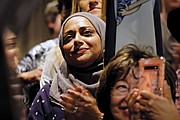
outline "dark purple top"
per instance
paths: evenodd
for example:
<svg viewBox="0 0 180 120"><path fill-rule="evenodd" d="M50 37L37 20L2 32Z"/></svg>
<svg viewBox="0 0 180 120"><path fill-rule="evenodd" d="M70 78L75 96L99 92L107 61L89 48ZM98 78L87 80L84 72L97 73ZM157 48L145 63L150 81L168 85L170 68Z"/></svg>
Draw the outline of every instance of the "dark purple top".
<svg viewBox="0 0 180 120"><path fill-rule="evenodd" d="M64 112L63 112L61 107L51 102L50 99L49 93L50 89L50 84L46 84L37 94L29 110L29 119L32 120L62 120L64 117Z"/></svg>

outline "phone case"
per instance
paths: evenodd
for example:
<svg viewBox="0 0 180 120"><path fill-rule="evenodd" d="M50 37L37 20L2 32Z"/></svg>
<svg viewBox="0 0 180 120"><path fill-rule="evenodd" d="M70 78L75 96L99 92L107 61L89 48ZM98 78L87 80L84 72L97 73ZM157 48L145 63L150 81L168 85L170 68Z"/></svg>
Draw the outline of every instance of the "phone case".
<svg viewBox="0 0 180 120"><path fill-rule="evenodd" d="M139 80L138 87L140 90L146 90L158 95L163 95L163 87L164 75L165 63L165 59L162 57L158 58L149 58L147 59L143 58L139 60L139 64L140 76Z"/></svg>

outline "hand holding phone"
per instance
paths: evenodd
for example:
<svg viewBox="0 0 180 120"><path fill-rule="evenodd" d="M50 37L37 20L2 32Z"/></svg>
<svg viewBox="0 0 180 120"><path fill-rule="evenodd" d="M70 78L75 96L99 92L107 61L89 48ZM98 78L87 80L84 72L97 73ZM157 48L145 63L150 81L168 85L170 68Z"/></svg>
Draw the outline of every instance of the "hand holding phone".
<svg viewBox="0 0 180 120"><path fill-rule="evenodd" d="M164 73L165 65L165 61L163 57L159 57L161 58L143 58L139 60L139 67L140 73L139 73L140 75L138 87L141 90L146 90L158 95L163 95L163 89Z"/></svg>

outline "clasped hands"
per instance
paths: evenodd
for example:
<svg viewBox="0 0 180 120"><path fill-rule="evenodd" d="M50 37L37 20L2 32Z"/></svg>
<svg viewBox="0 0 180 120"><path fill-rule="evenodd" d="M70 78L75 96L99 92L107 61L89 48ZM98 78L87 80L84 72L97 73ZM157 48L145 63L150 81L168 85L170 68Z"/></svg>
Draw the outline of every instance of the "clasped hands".
<svg viewBox="0 0 180 120"><path fill-rule="evenodd" d="M67 92L60 95L60 97L62 100L60 103L63 107L66 114L66 119L70 118L69 119L73 120L74 117L74 119L83 120L83 119L90 120L100 120L103 115L104 114L100 112L98 108L96 100L87 89L82 86L78 85L80 84L75 83L73 88L67 90Z"/></svg>

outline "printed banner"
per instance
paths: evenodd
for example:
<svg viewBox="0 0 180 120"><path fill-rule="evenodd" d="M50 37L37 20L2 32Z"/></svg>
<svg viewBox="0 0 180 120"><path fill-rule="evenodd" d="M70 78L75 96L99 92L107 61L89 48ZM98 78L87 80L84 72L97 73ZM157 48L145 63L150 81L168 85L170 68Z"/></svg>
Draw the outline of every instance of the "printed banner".
<svg viewBox="0 0 180 120"><path fill-rule="evenodd" d="M153 16L154 0L117 0L117 12L116 10L117 16L117 20L116 47L116 51L117 51L125 45L130 43L138 45L143 45L150 46L155 53L156 53L156 42L155 37L154 20Z"/></svg>
<svg viewBox="0 0 180 120"><path fill-rule="evenodd" d="M106 40L105 55L105 62L114 54L125 45L130 43L133 44L147 46L151 48L153 52L159 55L160 54L161 56L162 50L162 38L160 22L160 16L158 0L107 0L106 23L107 22ZM113 46L115 51L114 53L112 52L113 48ZM114 6L114 9L110 8ZM115 33L111 32L113 31L117 32ZM113 42L114 38L116 40ZM115 14L115 16L112 15ZM116 30L111 30L114 29Z"/></svg>

